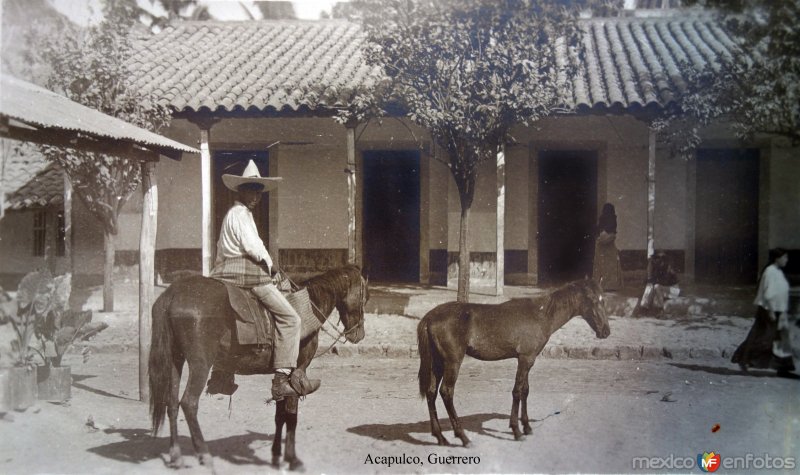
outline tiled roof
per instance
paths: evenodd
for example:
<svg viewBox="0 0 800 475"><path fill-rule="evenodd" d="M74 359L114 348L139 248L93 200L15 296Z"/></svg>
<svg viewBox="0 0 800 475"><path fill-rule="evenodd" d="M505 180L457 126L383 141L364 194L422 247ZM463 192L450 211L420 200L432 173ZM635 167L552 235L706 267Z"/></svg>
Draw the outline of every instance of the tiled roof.
<svg viewBox="0 0 800 475"><path fill-rule="evenodd" d="M14 192L23 186L48 165L47 161L42 154L37 151L33 146L29 146L21 145L19 151L13 150L11 145L15 142L6 141L1 152L5 157L0 172L0 185L6 194Z"/></svg>
<svg viewBox="0 0 800 475"><path fill-rule="evenodd" d="M655 105L664 106L673 100L676 93L685 89L685 76L680 66L685 62L698 69L708 64L714 64L717 59L729 55L735 47L733 40L717 23L710 14L688 13L666 17L626 18L597 18L583 21L583 42L587 53L580 65L578 76L572 80L572 103L580 108L603 108L610 107L635 108L641 106Z"/></svg>
<svg viewBox="0 0 800 475"><path fill-rule="evenodd" d="M64 188L63 175L59 168L52 164L47 164L31 177L25 179L24 184L12 192L8 194L5 203L6 209L20 209L58 204L63 203L63 192Z"/></svg>
<svg viewBox="0 0 800 475"><path fill-rule="evenodd" d="M176 111L278 111L330 108L346 104L354 90L377 78L376 72L363 63L358 50L365 40L359 25L342 21L309 22L275 20L254 22L181 22L140 43L138 56L133 65L137 86L156 93ZM733 46L731 39L715 22L710 14L689 10L685 15L650 17L597 18L582 20L587 55L582 60L577 77L565 79L565 101L581 108L634 107L667 104L685 84L679 64L685 60L699 67L729 52ZM560 61L576 61L562 48Z"/></svg>
<svg viewBox="0 0 800 475"><path fill-rule="evenodd" d="M258 110L297 110L301 108L315 109L347 104L355 89L376 77L373 69L364 64L358 52L364 38L358 25L344 21L326 21L268 20L248 22L180 22L141 44L138 58L132 66L136 77L135 85L163 97L165 102L178 111L253 109Z"/></svg>

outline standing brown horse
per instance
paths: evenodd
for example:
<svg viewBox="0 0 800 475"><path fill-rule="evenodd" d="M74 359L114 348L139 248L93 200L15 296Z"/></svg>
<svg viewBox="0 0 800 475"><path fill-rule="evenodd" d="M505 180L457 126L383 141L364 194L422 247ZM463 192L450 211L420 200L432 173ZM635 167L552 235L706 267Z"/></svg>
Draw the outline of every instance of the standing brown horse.
<svg viewBox="0 0 800 475"><path fill-rule="evenodd" d="M512 398L510 425L516 440L524 438L518 426L518 412L522 401L521 418L525 435L532 433L527 410L527 397L529 393L528 374L536 358L545 346L551 335L574 316L582 316L600 339L609 337L610 331L600 286L594 281L588 279L569 283L547 295L526 299L516 299L500 304L476 304L452 302L439 305L427 313L420 322L417 330L420 359L419 388L421 396L427 398L432 433L440 445L449 445L441 430L436 409L437 388L443 400L456 436L460 438L466 448L471 444L462 428L453 404L454 389L464 354L480 360L489 361L517 358L518 364Z"/></svg>
<svg viewBox="0 0 800 475"><path fill-rule="evenodd" d="M227 290L223 284L213 279L197 276L180 280L171 285L154 303L152 315L152 339L149 363L150 392L151 396L150 406L154 436L162 424L166 411L170 422L170 468L182 467L182 456L178 441L178 421L179 391L182 369L186 361L189 368L188 380L180 402L191 434L192 442L200 463L213 469L213 461L197 420L198 403L212 364L224 355L223 342L229 341L234 330L236 316L229 302ZM318 317L328 318L335 307L338 311L348 341L357 343L364 338L364 307L369 297L367 284L357 266L347 265L311 279L305 284ZM302 468L302 463L295 453L295 432L297 424L297 398L286 398L277 403L275 419L276 429L272 445L273 465L279 466L283 425L287 425L286 450L285 459L292 470ZM271 351L263 351L256 357L238 359L237 371L246 374L265 374L273 372L271 365ZM304 370L308 367L318 348L318 330L301 341L297 367Z"/></svg>

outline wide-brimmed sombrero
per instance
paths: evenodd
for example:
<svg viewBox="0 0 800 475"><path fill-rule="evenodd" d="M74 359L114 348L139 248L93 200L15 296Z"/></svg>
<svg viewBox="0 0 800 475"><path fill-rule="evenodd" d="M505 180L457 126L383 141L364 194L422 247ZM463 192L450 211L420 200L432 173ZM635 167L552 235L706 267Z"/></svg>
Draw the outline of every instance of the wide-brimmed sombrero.
<svg viewBox="0 0 800 475"><path fill-rule="evenodd" d="M250 160L248 164L242 173L242 175L224 174L222 176L223 183L230 189L237 192L240 185L251 183L263 185L262 192L267 192L276 188L282 179L281 177L261 177L257 166L253 160Z"/></svg>

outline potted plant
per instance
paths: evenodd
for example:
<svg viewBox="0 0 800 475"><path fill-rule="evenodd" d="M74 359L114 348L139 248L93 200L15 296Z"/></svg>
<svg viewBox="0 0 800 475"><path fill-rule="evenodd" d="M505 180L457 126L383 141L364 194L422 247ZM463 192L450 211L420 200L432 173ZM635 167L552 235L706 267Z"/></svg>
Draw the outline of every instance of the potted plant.
<svg viewBox="0 0 800 475"><path fill-rule="evenodd" d="M62 401L70 398L71 392L71 374L69 366L62 366L62 357L76 339L83 335L84 329L90 323L92 316L91 311L75 311L68 308L71 286L71 273L54 277L47 271L30 273L20 285L20 291L25 293L19 297L19 305L32 304L34 316L34 334L41 344L39 352L44 364L37 367L38 391L39 400Z"/></svg>
<svg viewBox="0 0 800 475"><path fill-rule="evenodd" d="M2 318L11 322L14 333L14 338L11 342L10 367L4 360L4 366L0 368L0 412L5 412L9 410L23 410L35 403L38 395L36 368L33 361L36 355L34 350L31 346L31 341L35 332L35 307L26 292L18 292L18 298L23 297L29 303L24 306L17 305L16 312L8 311L10 298L6 292L2 291L0 297L3 304L0 308L3 314Z"/></svg>

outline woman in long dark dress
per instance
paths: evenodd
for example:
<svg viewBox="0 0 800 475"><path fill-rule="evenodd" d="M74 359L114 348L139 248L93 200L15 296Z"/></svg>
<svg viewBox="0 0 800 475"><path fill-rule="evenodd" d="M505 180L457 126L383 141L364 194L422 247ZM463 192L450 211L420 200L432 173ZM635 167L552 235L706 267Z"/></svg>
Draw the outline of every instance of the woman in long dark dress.
<svg viewBox="0 0 800 475"><path fill-rule="evenodd" d="M788 261L788 254L786 250L778 248L770 251L770 263L764 270L760 279L756 298L754 304L758 305L754 323L749 332L747 337L734 353L731 361L738 364L745 372L748 367L777 369L779 374L785 374L794 370L794 366L791 354L785 346L781 338L783 332L788 331L787 315L789 300L789 285L782 270Z"/></svg>
<svg viewBox="0 0 800 475"><path fill-rule="evenodd" d="M623 288L623 280L618 249L616 248L615 241L617 230L617 220L614 207L611 203L606 203L603 207L598 220L598 225L593 266L593 277L601 286L603 290L617 290Z"/></svg>

